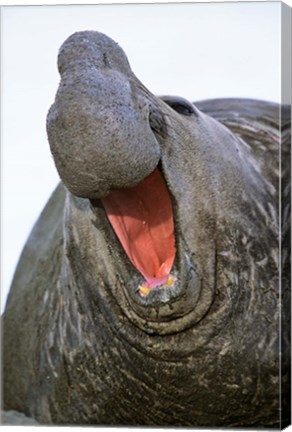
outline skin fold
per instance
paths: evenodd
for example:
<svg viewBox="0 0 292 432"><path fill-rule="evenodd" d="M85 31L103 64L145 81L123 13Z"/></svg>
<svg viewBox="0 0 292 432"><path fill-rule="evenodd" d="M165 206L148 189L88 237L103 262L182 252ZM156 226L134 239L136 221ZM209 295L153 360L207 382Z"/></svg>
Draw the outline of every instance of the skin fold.
<svg viewBox="0 0 292 432"><path fill-rule="evenodd" d="M56 96L47 118L48 141L62 182L53 194L30 235L17 268L3 320L3 380L4 408L21 412L43 424L128 425L210 427L281 427L289 421L289 354L290 206L289 172L290 110L273 103L243 99L227 99L204 101L194 104L182 98L170 96L157 97L150 93L134 75L124 52L113 40L98 32L79 32L69 37L60 48L58 63L61 80ZM126 191L139 185L157 169L164 180L171 201L176 255L170 269L171 283L158 285L142 296L139 287L146 279L129 258L109 220L104 203L113 191ZM122 218L128 211L122 207Z"/></svg>

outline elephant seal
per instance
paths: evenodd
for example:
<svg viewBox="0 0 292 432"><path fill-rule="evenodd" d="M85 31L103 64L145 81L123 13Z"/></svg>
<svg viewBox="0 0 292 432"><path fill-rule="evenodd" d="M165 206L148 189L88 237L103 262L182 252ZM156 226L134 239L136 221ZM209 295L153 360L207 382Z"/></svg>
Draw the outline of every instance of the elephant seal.
<svg viewBox="0 0 292 432"><path fill-rule="evenodd" d="M290 351L287 321L289 317L289 160L290 108L267 102L239 99L202 101L195 105L184 99L170 96L158 97L151 94L134 75L124 52L114 41L101 33L86 31L73 34L62 45L57 59L61 80L54 103L48 112L47 127L49 143L62 183L54 193L33 230L19 262L4 316L4 407L30 415L42 424L126 425L212 427L282 427L289 422L289 359L284 357ZM283 206L279 215L280 198Z"/></svg>

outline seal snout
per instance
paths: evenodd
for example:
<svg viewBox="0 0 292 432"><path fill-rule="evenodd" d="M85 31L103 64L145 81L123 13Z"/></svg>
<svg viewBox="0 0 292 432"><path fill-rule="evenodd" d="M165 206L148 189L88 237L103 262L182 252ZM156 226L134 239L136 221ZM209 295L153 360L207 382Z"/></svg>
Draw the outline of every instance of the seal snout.
<svg viewBox="0 0 292 432"><path fill-rule="evenodd" d="M73 35L63 44L59 56L59 68L61 75L61 81L54 104L50 109L47 119L47 128L49 141L56 166L62 181L74 195L92 199L101 198L114 189L133 187L152 172L158 164L160 157L159 145L149 123L149 109L145 100L141 102L134 96L133 85L135 85L135 78L130 69L126 56L118 45L105 35L95 32L81 32Z"/></svg>

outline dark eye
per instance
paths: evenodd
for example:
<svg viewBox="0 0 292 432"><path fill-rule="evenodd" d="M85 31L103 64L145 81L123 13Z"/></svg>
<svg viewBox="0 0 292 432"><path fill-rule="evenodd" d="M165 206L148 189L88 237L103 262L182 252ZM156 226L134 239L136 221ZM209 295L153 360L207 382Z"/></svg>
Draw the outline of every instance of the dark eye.
<svg viewBox="0 0 292 432"><path fill-rule="evenodd" d="M180 97L170 96L162 96L161 99L174 110L178 113L182 115L188 116L197 115L197 113L196 109L193 104L185 99Z"/></svg>

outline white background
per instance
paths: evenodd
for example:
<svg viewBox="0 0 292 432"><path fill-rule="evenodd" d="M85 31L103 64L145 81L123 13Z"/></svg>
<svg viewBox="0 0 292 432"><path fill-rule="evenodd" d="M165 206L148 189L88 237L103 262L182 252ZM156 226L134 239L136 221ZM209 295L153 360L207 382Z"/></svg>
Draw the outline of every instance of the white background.
<svg viewBox="0 0 292 432"><path fill-rule="evenodd" d="M19 255L33 225L57 183L58 179L47 141L45 126L46 114L53 101L59 79L56 64L58 50L63 41L73 32L83 30L97 30L105 33L117 41L126 52L133 70L140 80L155 94L173 94L183 96L193 101L207 98L222 97L250 97L280 102L280 31L281 27L280 2L263 3L217 3L125 5L4 7L2 14L2 165L2 310Z"/></svg>

